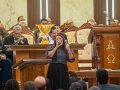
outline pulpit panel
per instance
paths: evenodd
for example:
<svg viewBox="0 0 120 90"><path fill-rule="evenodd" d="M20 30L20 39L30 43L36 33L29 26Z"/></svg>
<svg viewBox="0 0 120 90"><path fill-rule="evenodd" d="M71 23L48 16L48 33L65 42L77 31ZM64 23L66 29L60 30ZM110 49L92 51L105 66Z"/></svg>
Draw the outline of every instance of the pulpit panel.
<svg viewBox="0 0 120 90"><path fill-rule="evenodd" d="M120 57L120 38L119 34L104 34L102 35L103 41L103 49L101 48L102 49L104 54L104 59L103 57L104 61L104 68L107 68L112 69L110 68L115 69L119 69L120 67L120 59L119 61Z"/></svg>

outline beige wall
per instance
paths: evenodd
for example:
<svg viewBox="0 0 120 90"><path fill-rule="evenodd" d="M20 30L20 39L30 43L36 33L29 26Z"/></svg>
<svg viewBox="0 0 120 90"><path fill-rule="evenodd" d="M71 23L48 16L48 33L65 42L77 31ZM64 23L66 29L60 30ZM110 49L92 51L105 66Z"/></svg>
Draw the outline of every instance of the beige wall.
<svg viewBox="0 0 120 90"><path fill-rule="evenodd" d="M12 26L17 23L17 17L22 15L23 16L26 18L27 18L27 0L0 0L0 19L7 29L11 27Z"/></svg>
<svg viewBox="0 0 120 90"><path fill-rule="evenodd" d="M79 26L85 22L86 22L86 20L93 17L93 0L60 0L60 5L61 9L60 7L61 19L61 24L62 24L68 19L72 19L74 21L75 25Z"/></svg>
<svg viewBox="0 0 120 90"><path fill-rule="evenodd" d="M75 25L79 26L85 22L86 22L86 20L92 17L93 17L93 0L60 0L61 18L61 24L62 24L68 19L72 19L74 21ZM0 19L6 26L8 28L15 24L16 22L17 17L21 15L23 15L26 19L27 17L27 0L0 0L1 4L0 2Z"/></svg>

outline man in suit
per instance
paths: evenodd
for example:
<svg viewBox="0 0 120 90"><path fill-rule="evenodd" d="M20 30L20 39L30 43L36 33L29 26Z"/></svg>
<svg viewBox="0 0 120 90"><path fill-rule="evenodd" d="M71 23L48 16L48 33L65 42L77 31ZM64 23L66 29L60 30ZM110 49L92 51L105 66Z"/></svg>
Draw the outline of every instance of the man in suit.
<svg viewBox="0 0 120 90"><path fill-rule="evenodd" d="M112 84L109 84L108 81L108 72L104 69L99 69L96 73L98 84L99 82L99 86L98 87L102 90L120 90L120 86Z"/></svg>
<svg viewBox="0 0 120 90"><path fill-rule="evenodd" d="M28 45L28 40L27 39L23 37L21 33L22 29L20 25L16 25L13 27L13 31L12 35L10 35L4 39L3 44L3 54L4 52L7 57L8 58L12 60L12 64L13 62L13 52L14 51L10 50L10 46L13 45Z"/></svg>

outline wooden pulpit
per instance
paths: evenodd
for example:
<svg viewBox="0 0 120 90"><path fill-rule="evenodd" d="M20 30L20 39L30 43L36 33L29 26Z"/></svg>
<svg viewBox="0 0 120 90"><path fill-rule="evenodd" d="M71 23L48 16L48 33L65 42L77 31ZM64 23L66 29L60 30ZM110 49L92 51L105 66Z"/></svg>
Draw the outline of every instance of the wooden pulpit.
<svg viewBox="0 0 120 90"><path fill-rule="evenodd" d="M98 61L99 65L98 68L116 69L120 69L120 26L95 26L91 31L90 35L89 36L89 42L93 41L93 56L95 56L96 52L97 49L98 57ZM93 60L93 66L95 66L95 62L97 61ZM95 48L96 46L96 50Z"/></svg>
<svg viewBox="0 0 120 90"><path fill-rule="evenodd" d="M46 60L46 55L47 47L50 45L45 44L42 44L38 45L24 45L12 46L14 58L15 64L19 65L17 63L21 62L22 59L23 60L27 60L32 59L33 61L37 59L44 60L42 61ZM87 44L78 44L74 43L76 44L70 44L70 46L74 51L75 58L75 62L71 63L68 62L68 69L71 70L78 70L78 62L79 64L78 57L78 50L84 49L84 46ZM46 76L48 67L48 64L43 67L42 68L43 71L42 74L39 74L39 71L36 71L38 67L39 70L40 68L40 64L42 62L39 62L39 65L36 66L36 65L37 64L33 65L37 67L35 69L33 66L33 69L30 65L32 65L32 63L30 64L28 69L30 68L35 70L34 71L38 72L37 75L41 75ZM23 69L23 72L21 68L19 70L19 67L16 71L14 77L15 75L16 80L20 82L20 83L25 81L23 80L22 82L21 79L22 81L21 76L22 74L20 73L25 73ZM32 75L30 76L31 80L30 78L31 81L34 77L31 77ZM27 72L28 72L27 70L27 66L25 70ZM34 74L34 72L30 72L33 74ZM24 64L24 66L26 65L28 64ZM26 77L28 76L27 74ZM22 61L23 62L25 61Z"/></svg>
<svg viewBox="0 0 120 90"><path fill-rule="evenodd" d="M93 50L92 56L93 54L93 65L94 68L98 66L98 68L102 68L115 70L119 70L120 68L120 26L97 26L93 27L91 31L89 36L88 41L93 43L93 48L92 52ZM111 78L111 83L118 84L119 86L120 77L115 77L117 78L113 77L115 78ZM94 57L96 57L97 55L98 59L96 60Z"/></svg>
<svg viewBox="0 0 120 90"><path fill-rule="evenodd" d="M34 80L38 75L43 76L44 76L44 66L52 61L50 60L52 59L24 59L20 61L15 64L14 64L13 68L21 70L20 71L20 79L21 83L20 81L21 89L24 90L23 88L24 86L24 82L29 81L34 81Z"/></svg>

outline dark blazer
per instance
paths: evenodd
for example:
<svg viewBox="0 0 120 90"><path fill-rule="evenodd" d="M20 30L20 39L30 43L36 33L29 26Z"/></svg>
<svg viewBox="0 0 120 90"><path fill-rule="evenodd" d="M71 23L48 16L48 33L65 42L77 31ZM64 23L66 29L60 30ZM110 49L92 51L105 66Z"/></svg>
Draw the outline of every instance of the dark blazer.
<svg viewBox="0 0 120 90"><path fill-rule="evenodd" d="M9 36L5 38L3 42L3 46L6 45L14 45L15 44L14 39L14 37L13 36ZM28 40L25 38L23 38L22 42L18 43L18 45L28 45Z"/></svg>
<svg viewBox="0 0 120 90"><path fill-rule="evenodd" d="M7 51L7 50L5 46L6 45L15 45L14 38L13 36L9 36L5 38L3 42L2 52L8 57L6 58L8 58L12 60L12 64L13 62L13 51ZM24 38L17 44L20 45L28 45L28 40L25 38Z"/></svg>
<svg viewBox="0 0 120 90"><path fill-rule="evenodd" d="M5 84L7 80L8 80L12 78L12 74L11 61L10 59L5 59L7 60L0 60L0 69L1 67L0 74L0 85L3 84ZM0 88L0 90L1 90L1 89Z"/></svg>

